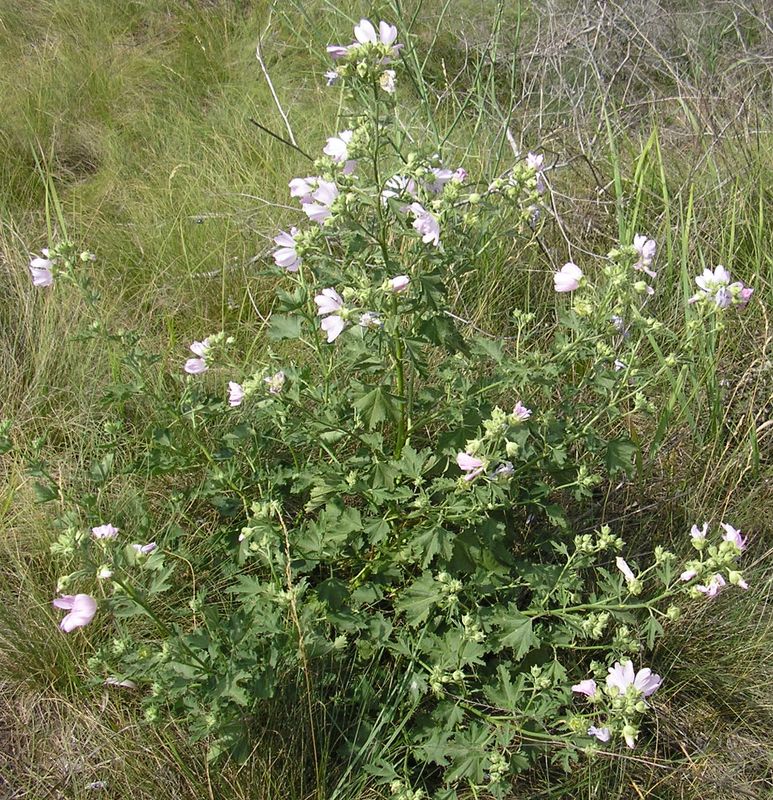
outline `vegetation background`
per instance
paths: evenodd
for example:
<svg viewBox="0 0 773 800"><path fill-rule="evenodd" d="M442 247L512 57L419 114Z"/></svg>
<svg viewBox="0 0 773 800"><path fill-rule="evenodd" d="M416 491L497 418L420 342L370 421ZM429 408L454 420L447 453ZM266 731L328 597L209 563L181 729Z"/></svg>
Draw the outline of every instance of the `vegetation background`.
<svg viewBox="0 0 773 800"><path fill-rule="evenodd" d="M714 370L707 350L705 368L661 390L658 427L646 433L644 467L634 480L606 488L598 510L644 551L661 542L683 549L691 521L727 519L751 537L746 570L751 589L697 604L667 631L649 662L666 679L654 702L657 728L650 744L616 758L599 758L569 776L545 768L513 786L513 798L773 798L773 580L768 566L773 542L773 373L769 316L773 262L773 10L764 0L397 0L373 3L336 0L0 0L0 419L11 419L13 447L0 456L0 797L252 798L378 797L365 781L340 782L345 770L332 756L318 787L296 708L267 709L259 745L248 763L208 766L205 746L191 747L173 726L146 727L130 693L94 691L81 680L98 629L61 636L51 606L57 571L49 556L52 510L38 503L25 465L33 452L44 451L63 482L99 448L99 385L116 365L73 335L86 323L85 310L73 296L32 287L26 262L47 243L46 178L56 186L72 239L98 254L97 282L110 317L168 352L168 371L179 370L188 342L211 330L237 332L248 364L251 346L259 348L274 289L258 273L269 260L271 238L296 212L288 206L287 180L308 170L303 156L262 132L250 120L287 135L280 105L301 148L315 154L334 131L340 94L325 86L326 44L350 41L352 23L362 16L395 21L423 68L424 84L400 88L401 112L418 133L437 138L449 165L463 164L471 174L509 166L514 150L546 152L553 205L540 260L524 261L506 248L479 267L460 300L460 314L487 331L506 331L513 307L548 308L555 302L548 273L571 257L582 263L583 253L604 253L620 238L644 231L659 241L658 313L668 316L686 303L693 275L720 262L756 291L745 313L730 317Z"/></svg>

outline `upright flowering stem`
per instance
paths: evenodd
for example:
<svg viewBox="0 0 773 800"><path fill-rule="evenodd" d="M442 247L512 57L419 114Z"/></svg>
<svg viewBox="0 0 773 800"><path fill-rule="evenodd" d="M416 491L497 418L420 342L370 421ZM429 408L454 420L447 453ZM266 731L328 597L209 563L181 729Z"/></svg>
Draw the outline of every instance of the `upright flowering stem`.
<svg viewBox="0 0 773 800"><path fill-rule="evenodd" d="M400 400L400 409L397 427L395 446L395 456L399 457L405 443L406 435L406 427L407 401L405 393L404 350L402 340L398 331L395 336L395 356L396 378L396 390Z"/></svg>

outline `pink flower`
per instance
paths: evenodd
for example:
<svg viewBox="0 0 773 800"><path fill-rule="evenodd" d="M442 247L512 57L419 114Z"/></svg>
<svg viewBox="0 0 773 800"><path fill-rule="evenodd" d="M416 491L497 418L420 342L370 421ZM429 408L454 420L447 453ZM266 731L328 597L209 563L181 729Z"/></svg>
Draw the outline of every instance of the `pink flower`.
<svg viewBox="0 0 773 800"><path fill-rule="evenodd" d="M327 139L327 143L323 151L326 155L330 156L333 161L340 163L347 161L348 157L348 146L352 140L353 134L353 130L346 130L339 133L337 137L331 137Z"/></svg>
<svg viewBox="0 0 773 800"><path fill-rule="evenodd" d="M454 178L454 172L448 169L434 167L430 169L432 175L432 179L423 181L423 185L426 191L436 194L441 192L446 184Z"/></svg>
<svg viewBox="0 0 773 800"><path fill-rule="evenodd" d="M597 687L594 679L586 679L571 687L572 692L583 694L592 699L596 695Z"/></svg>
<svg viewBox="0 0 773 800"><path fill-rule="evenodd" d="M414 180L407 176L396 174L387 180L381 193L382 203L386 204L389 198L394 198L406 195L414 196L416 192L416 184Z"/></svg>
<svg viewBox="0 0 773 800"><path fill-rule="evenodd" d="M512 420L516 422L525 422L531 417L532 411L526 407L519 401L517 401L512 413Z"/></svg>
<svg viewBox="0 0 773 800"><path fill-rule="evenodd" d="M649 697L660 687L662 680L660 676L652 673L649 668L642 668L635 675L632 661L628 660L623 664L616 662L613 667L609 668L606 682L608 689L617 688L621 695L625 695L628 687L632 686L645 697Z"/></svg>
<svg viewBox="0 0 773 800"><path fill-rule="evenodd" d="M339 194L337 187L334 183L319 178L317 187L311 194L311 200L302 205L303 210L311 220L321 224L332 215L331 206L337 198Z"/></svg>
<svg viewBox="0 0 773 800"><path fill-rule="evenodd" d="M685 582L691 580L697 576L697 571L693 569L689 569L682 572L680 576L680 580Z"/></svg>
<svg viewBox="0 0 773 800"><path fill-rule="evenodd" d="M657 277L657 273L649 269L654 260L657 248L657 244L654 240L648 239L645 235L635 234L633 245L639 257L638 261L633 265L634 269L645 272L648 275L653 278Z"/></svg>
<svg viewBox="0 0 773 800"><path fill-rule="evenodd" d="M383 327L383 322L378 314L370 311L367 311L360 315L358 324L363 328L368 329L377 329Z"/></svg>
<svg viewBox="0 0 773 800"><path fill-rule="evenodd" d="M545 191L545 184L543 170L544 158L544 154L537 154L530 152L527 154L526 163L527 167L534 170L536 178L536 190L540 195Z"/></svg>
<svg viewBox="0 0 773 800"><path fill-rule="evenodd" d="M334 314L324 318L321 322L321 329L327 333L327 342L331 343L342 333L346 326L345 320L340 315Z"/></svg>
<svg viewBox="0 0 773 800"><path fill-rule="evenodd" d="M279 371L273 375L265 377L264 381L268 386L269 393L273 395L280 394L285 384L285 374L283 371Z"/></svg>
<svg viewBox="0 0 773 800"><path fill-rule="evenodd" d="M340 310L343 306L343 298L332 288L325 288L320 294L315 296L314 300L318 308L317 315L322 315L334 313Z"/></svg>
<svg viewBox="0 0 773 800"><path fill-rule="evenodd" d="M426 244L431 243L438 247L439 243L440 228L437 219L420 204L414 201L408 208L416 218L412 226L422 235L422 241Z"/></svg>
<svg viewBox="0 0 773 800"><path fill-rule="evenodd" d="M229 381L228 385L229 389L229 405L232 407L239 407L243 401L245 395L243 387L238 382Z"/></svg>
<svg viewBox="0 0 773 800"><path fill-rule="evenodd" d="M191 344L189 349L196 355L205 359L210 347L209 340L205 338L203 341L195 341Z"/></svg>
<svg viewBox="0 0 773 800"><path fill-rule="evenodd" d="M202 374L208 370L208 366L203 358L190 358L192 359L187 359L183 367L185 372L192 375Z"/></svg>
<svg viewBox="0 0 773 800"><path fill-rule="evenodd" d="M314 176L308 176L305 178L294 178L289 183L290 193L291 197L300 199L301 203L307 203L312 201L312 194L315 190L321 178Z"/></svg>
<svg viewBox="0 0 773 800"><path fill-rule="evenodd" d="M698 585L694 587L697 591L705 594L709 597L715 597L726 584L725 580L721 574L717 573L711 577L706 585Z"/></svg>
<svg viewBox="0 0 773 800"><path fill-rule="evenodd" d="M146 555L154 551L157 547L156 542L151 542L143 545L135 543L131 545L134 550L139 554Z"/></svg>
<svg viewBox="0 0 773 800"><path fill-rule="evenodd" d="M377 41L377 34L375 28L369 20L365 19L361 19L359 23L354 28L354 34L357 41L361 44L375 44Z"/></svg>
<svg viewBox="0 0 773 800"><path fill-rule="evenodd" d="M465 452L461 452L457 454L456 460L457 464L462 471L466 472L463 480L470 481L479 475L484 471L484 462L480 459L474 457Z"/></svg>
<svg viewBox="0 0 773 800"><path fill-rule="evenodd" d="M91 531L94 537L98 539L111 539L116 537L119 531L120 530L112 525L112 524L108 523L92 528Z"/></svg>
<svg viewBox="0 0 773 800"><path fill-rule="evenodd" d="M627 582L635 581L636 577L625 560L621 557L617 557L615 561L616 567L621 571L625 578Z"/></svg>
<svg viewBox="0 0 773 800"><path fill-rule="evenodd" d="M283 231L274 238L274 242L280 247L272 254L277 265L285 269L289 272L297 272L302 259L298 256L296 249L296 237L299 232L297 228L292 227L289 234Z"/></svg>
<svg viewBox="0 0 773 800"><path fill-rule="evenodd" d="M119 680L119 679L113 677L109 677L104 680L104 685L109 686L113 686L131 689L133 690L137 688L137 684L134 682L128 679Z"/></svg>
<svg viewBox="0 0 773 800"><path fill-rule="evenodd" d="M467 171L462 167L458 167L455 171L453 175L453 180L457 182L462 183L467 179L468 175Z"/></svg>
<svg viewBox="0 0 773 800"><path fill-rule="evenodd" d="M583 277L583 274L580 268L572 262L567 262L560 270L553 275L554 279L555 291L561 293L574 291L578 288Z"/></svg>
<svg viewBox="0 0 773 800"><path fill-rule="evenodd" d="M389 24L383 20L379 22L379 38L381 43L386 46L392 45L396 39L397 35L397 27Z"/></svg>
<svg viewBox="0 0 773 800"><path fill-rule="evenodd" d="M691 538L693 542L699 542L705 540L708 528L708 523L704 523L702 528L698 528L698 526L694 524L691 529L690 534Z"/></svg>
<svg viewBox="0 0 773 800"><path fill-rule="evenodd" d="M609 728L607 727L598 728L597 726L590 725L587 732L589 736L592 736L603 742L608 742L611 737L611 733Z"/></svg>
<svg viewBox="0 0 773 800"><path fill-rule="evenodd" d="M746 540L741 536L741 532L729 524L725 523L721 523L721 527L726 531L722 536L724 541L732 542L734 544L742 551L746 548Z"/></svg>
<svg viewBox="0 0 773 800"><path fill-rule="evenodd" d="M60 628L66 632L70 632L76 628L84 626L91 622L97 610L97 603L95 599L89 595L85 594L78 594L74 595L64 595L54 600L53 603L54 607L70 611L60 622Z"/></svg>
<svg viewBox="0 0 773 800"><path fill-rule="evenodd" d="M53 261L46 258L41 258L37 257L30 260L29 264L33 285L36 287L47 287L52 285L54 280L52 271Z"/></svg>
<svg viewBox="0 0 773 800"><path fill-rule="evenodd" d="M326 48L327 53L335 60L337 60L346 56L349 50L349 46L331 45Z"/></svg>
<svg viewBox="0 0 773 800"><path fill-rule="evenodd" d="M401 293L407 290L410 283L410 277L406 275L400 275L388 280L390 288L393 293Z"/></svg>

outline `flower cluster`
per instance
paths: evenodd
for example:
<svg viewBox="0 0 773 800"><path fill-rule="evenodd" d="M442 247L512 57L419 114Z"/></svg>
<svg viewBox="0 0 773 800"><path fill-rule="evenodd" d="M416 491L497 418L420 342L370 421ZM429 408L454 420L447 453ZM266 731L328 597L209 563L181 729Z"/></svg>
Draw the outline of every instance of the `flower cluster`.
<svg viewBox="0 0 773 800"><path fill-rule="evenodd" d="M748 586L741 572L735 568L737 560L746 548L746 541L739 530L724 522L720 524L723 531L720 541L716 544L707 544L708 522L701 527L693 525L690 535L692 545L700 553L700 558L688 562L685 569L680 576L681 581L690 583L690 593L695 597L715 597L728 583L747 590Z"/></svg>
<svg viewBox="0 0 773 800"><path fill-rule="evenodd" d="M369 84L374 84L390 96L396 91L396 72L388 66L399 56L402 45L396 42L398 28L384 21L380 22L377 30L369 20L363 18L354 28L355 41L349 45L329 45L326 50L336 63L335 68L325 73L328 85L333 85L341 80L361 80Z"/></svg>
<svg viewBox="0 0 773 800"><path fill-rule="evenodd" d="M606 744L616 735L623 739L629 748L634 748L639 733L638 718L646 711L648 706L644 699L651 696L662 685L662 679L648 668L643 668L635 672L632 661L618 662L609 668L604 686L599 686L592 677L572 686L572 691L585 696L598 708L594 715L596 721L587 727L587 734Z"/></svg>
<svg viewBox="0 0 773 800"><path fill-rule="evenodd" d="M723 310L733 306L744 308L752 297L753 289L746 286L740 281L731 282L730 273L720 264L713 271L707 268L703 271L702 275L696 277L695 281L700 291L690 298L689 302L712 305L717 309Z"/></svg>

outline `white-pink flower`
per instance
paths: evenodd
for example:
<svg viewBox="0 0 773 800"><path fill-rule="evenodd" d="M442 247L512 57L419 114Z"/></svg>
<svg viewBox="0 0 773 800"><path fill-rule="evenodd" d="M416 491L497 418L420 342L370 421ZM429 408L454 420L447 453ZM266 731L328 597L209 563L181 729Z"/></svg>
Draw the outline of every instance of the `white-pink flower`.
<svg viewBox="0 0 773 800"><path fill-rule="evenodd" d="M157 547L157 542L150 542L149 543L143 544L133 543L131 546L138 554L145 555L149 554L154 551Z"/></svg>
<svg viewBox="0 0 773 800"><path fill-rule="evenodd" d="M586 679L571 687L572 692L583 694L590 698L596 697L597 687L595 680L591 679Z"/></svg>
<svg viewBox="0 0 773 800"><path fill-rule="evenodd" d="M188 374L197 375L206 372L208 368L206 361L206 357L210 347L209 340L205 338L203 341L194 341L189 348L197 357L189 359L185 362L184 369Z"/></svg>
<svg viewBox="0 0 773 800"><path fill-rule="evenodd" d="M186 373L193 375L202 374L208 370L208 366L206 362L203 358L191 358L186 360L183 368Z"/></svg>
<svg viewBox="0 0 773 800"><path fill-rule="evenodd" d="M432 243L435 247L439 245L440 227L437 219L419 203L413 202L408 208L415 217L413 226L422 237L422 241L426 244Z"/></svg>
<svg viewBox="0 0 773 800"><path fill-rule="evenodd" d="M245 396L244 390L241 384L231 381L228 382L229 392L228 400L231 407L237 407L241 405Z"/></svg>
<svg viewBox="0 0 773 800"><path fill-rule="evenodd" d="M637 262L633 265L634 269L645 272L648 275L653 278L657 277L657 273L650 269L655 257L657 249L657 244L653 239L648 239L645 235L637 234L634 237L633 246L639 257Z"/></svg>
<svg viewBox="0 0 773 800"><path fill-rule="evenodd" d="M725 532L722 536L723 540L733 543L742 551L746 548L746 540L741 536L741 532L729 524L727 523L720 523Z"/></svg>
<svg viewBox="0 0 773 800"><path fill-rule="evenodd" d="M327 342L331 343L342 333L346 326L345 320L341 316L334 314L324 318L321 322L321 328L327 335Z"/></svg>
<svg viewBox="0 0 773 800"><path fill-rule="evenodd" d="M97 603L95 599L89 595L85 594L78 594L74 595L64 595L53 600L53 606L59 609L68 610L69 612L61 621L59 627L66 632L70 632L76 628L85 626L92 621L97 609Z"/></svg>
<svg viewBox="0 0 773 800"><path fill-rule="evenodd" d="M589 736L592 736L603 742L608 742L611 737L611 730L607 727L603 727L599 728L595 726L590 725L587 732Z"/></svg>
<svg viewBox="0 0 773 800"><path fill-rule="evenodd" d="M649 668L644 668L635 673L632 661L628 660L623 664L616 662L613 667L609 667L606 681L608 689L616 688L622 696L626 693L628 687L632 686L645 697L649 697L660 687L662 680L660 676L652 673Z"/></svg>
<svg viewBox="0 0 773 800"><path fill-rule="evenodd" d="M536 178L536 191L540 194L544 193L545 187L544 176L543 172L544 166L544 155L530 152L527 154L526 163L527 167L534 170Z"/></svg>
<svg viewBox="0 0 773 800"><path fill-rule="evenodd" d="M273 375L265 377L264 381L268 386L269 393L273 395L280 394L285 384L285 373L280 370Z"/></svg>
<svg viewBox="0 0 773 800"><path fill-rule="evenodd" d="M553 274L555 291L561 293L574 291L580 286L580 282L583 278L583 274L580 268L572 262L568 262L557 272Z"/></svg>
<svg viewBox="0 0 773 800"><path fill-rule="evenodd" d="M707 584L703 585L698 585L694 587L697 591L705 594L709 597L715 597L726 584L724 577L721 574L717 573L712 575Z"/></svg>
<svg viewBox="0 0 773 800"><path fill-rule="evenodd" d="M389 178L384 185L381 195L382 203L386 205L388 199L393 198L400 197L406 194L410 196L414 196L416 192L416 181L408 176L396 174Z"/></svg>
<svg viewBox="0 0 773 800"><path fill-rule="evenodd" d="M394 293L401 293L407 290L410 283L410 277L406 275L399 275L388 280L390 290Z"/></svg>
<svg viewBox="0 0 773 800"><path fill-rule="evenodd" d="M621 557L617 557L615 561L616 567L621 571L625 578L627 582L631 582L636 580L636 577L625 560Z"/></svg>
<svg viewBox="0 0 773 800"><path fill-rule="evenodd" d="M53 261L46 258L41 258L37 257L30 260L29 264L33 285L36 287L47 287L52 285L54 280L52 271Z"/></svg>
<svg viewBox="0 0 773 800"><path fill-rule="evenodd" d="M317 222L321 224L332 215L331 207L340 194L335 183L321 179L319 179L317 188L311 193L310 202L303 202L302 210L306 213L310 220Z"/></svg>
<svg viewBox="0 0 773 800"><path fill-rule="evenodd" d="M349 51L350 47L349 46L333 45L329 45L326 49L327 53L335 60L337 60L347 55Z"/></svg>
<svg viewBox="0 0 773 800"><path fill-rule="evenodd" d="M691 528L690 534L692 542L699 542L705 540L708 528L708 524L706 521L700 529L695 523Z"/></svg>
<svg viewBox="0 0 773 800"><path fill-rule="evenodd" d="M273 255L276 264L289 272L297 272L302 261L298 255L296 249L296 238L299 232L297 228L291 227L290 232L280 231L280 234L274 238L274 242L279 246Z"/></svg>
<svg viewBox="0 0 773 800"><path fill-rule="evenodd" d="M485 468L484 463L481 459L474 457L465 452L461 452L457 454L456 461L460 469L466 473L463 477L467 481L471 481L483 472Z"/></svg>
<svg viewBox="0 0 773 800"><path fill-rule="evenodd" d="M337 137L331 137L327 139L327 143L323 151L326 155L330 156L333 161L340 163L347 161L348 157L348 147L351 142L353 135L353 130L344 130L339 133Z"/></svg>
<svg viewBox="0 0 773 800"><path fill-rule="evenodd" d="M512 420L516 422L526 422L531 416L533 412L519 401L517 401L512 413Z"/></svg>
<svg viewBox="0 0 773 800"><path fill-rule="evenodd" d="M454 172L449 169L434 167L430 168L431 177L422 182L426 191L436 194L441 192L447 183L451 181L454 177Z"/></svg>
<svg viewBox="0 0 773 800"><path fill-rule="evenodd" d="M343 307L343 298L332 288L324 288L321 293L315 296L314 301L318 308L317 314L322 315L335 313Z"/></svg>
<svg viewBox="0 0 773 800"><path fill-rule="evenodd" d="M96 527L92 527L91 531L94 537L98 539L111 539L116 537L120 530L111 524L107 523Z"/></svg>
<svg viewBox="0 0 773 800"><path fill-rule="evenodd" d="M682 572L680 576L680 580L685 582L691 580L697 576L697 571L694 569L689 569Z"/></svg>
<svg viewBox="0 0 773 800"><path fill-rule="evenodd" d="M133 690L137 688L137 684L129 679L123 679L123 680L113 677L109 677L104 680L104 685L109 686L114 686L118 687L131 689Z"/></svg>
<svg viewBox="0 0 773 800"><path fill-rule="evenodd" d="M316 176L308 176L304 178L294 178L289 183L290 193L291 197L298 198L303 203L307 203L312 201L312 194L317 188L320 178Z"/></svg>

